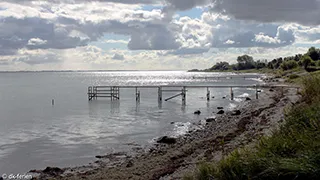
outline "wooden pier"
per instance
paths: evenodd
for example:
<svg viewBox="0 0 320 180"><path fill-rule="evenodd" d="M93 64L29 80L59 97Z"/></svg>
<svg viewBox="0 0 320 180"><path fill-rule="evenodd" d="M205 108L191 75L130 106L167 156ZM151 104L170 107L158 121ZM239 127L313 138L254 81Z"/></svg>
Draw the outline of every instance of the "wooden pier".
<svg viewBox="0 0 320 180"><path fill-rule="evenodd" d="M96 100L98 98L110 98L112 102L115 100L120 100L120 89L135 89L135 96L136 102L140 102L141 95L140 90L145 88L154 89L158 89L158 101L161 102L163 101L163 93L169 92L171 93L175 92L178 94L165 98L164 100L167 101L181 96L182 102L184 104L186 104L186 94L189 89L201 88L207 90L206 97L207 101L210 101L210 89L223 88L230 89L230 100L234 100L234 93L233 88L248 88L255 89L256 100L259 98L259 94L261 91L261 89L280 88L284 89L285 88L296 88L299 92L299 87L295 86L281 85L258 85L236 86L219 86L215 85L209 86L194 86L190 85L185 86L173 85L166 85L164 86L92 86L88 87L88 101Z"/></svg>

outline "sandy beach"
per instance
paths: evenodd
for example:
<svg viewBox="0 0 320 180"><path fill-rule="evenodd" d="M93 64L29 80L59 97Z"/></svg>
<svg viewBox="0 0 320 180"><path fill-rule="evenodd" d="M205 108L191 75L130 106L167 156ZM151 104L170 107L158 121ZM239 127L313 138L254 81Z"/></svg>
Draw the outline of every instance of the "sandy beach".
<svg viewBox="0 0 320 180"><path fill-rule="evenodd" d="M35 175L34 179L72 179L76 180L81 179L98 179L115 180L119 179L123 180L128 179L154 180L159 179L163 180L182 179L185 175L194 171L199 163L204 162L216 162L220 160L226 155L238 147L249 146L254 142L258 140L261 136L268 135L283 121L283 116L284 109L296 103L299 99L299 95L297 95L297 89L285 89L284 91L280 88L275 88L271 89L265 89L260 95L258 100L255 99L244 101L243 105L238 109L241 113L237 115L228 112L213 119L204 120L193 126L200 128L185 135L175 139L170 144L158 143L147 149L143 149L137 145L133 144L132 145L136 151L132 154L120 153L96 156L97 162L80 167L71 167L67 168L49 167L43 170L32 170L31 172ZM214 113L220 110L213 109Z"/></svg>

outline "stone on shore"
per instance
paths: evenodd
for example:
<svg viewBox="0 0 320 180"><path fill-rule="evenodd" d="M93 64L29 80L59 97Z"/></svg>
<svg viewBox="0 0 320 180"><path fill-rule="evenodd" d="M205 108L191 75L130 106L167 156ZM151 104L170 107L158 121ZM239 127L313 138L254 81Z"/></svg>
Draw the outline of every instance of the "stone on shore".
<svg viewBox="0 0 320 180"><path fill-rule="evenodd" d="M217 107L218 111L219 110L225 109L222 107Z"/></svg>
<svg viewBox="0 0 320 180"><path fill-rule="evenodd" d="M162 137L157 140L157 143L169 144L173 144L176 143L176 139L171 137L165 136Z"/></svg>
<svg viewBox="0 0 320 180"><path fill-rule="evenodd" d="M129 161L126 166L128 168L133 166L134 165L133 160L129 160Z"/></svg>
<svg viewBox="0 0 320 180"><path fill-rule="evenodd" d="M48 167L42 171L43 173L48 174L54 176L60 175L60 174L64 173L64 170L61 169L57 167Z"/></svg>
<svg viewBox="0 0 320 180"><path fill-rule="evenodd" d="M231 115L236 116L236 115L240 115L241 113L241 111L239 110L235 110L233 111L232 111Z"/></svg>
<svg viewBox="0 0 320 180"><path fill-rule="evenodd" d="M217 111L217 114L222 114L226 113L222 110L221 109L218 113Z"/></svg>
<svg viewBox="0 0 320 180"><path fill-rule="evenodd" d="M202 111L198 110L193 113L199 115L202 113L200 112Z"/></svg>
<svg viewBox="0 0 320 180"><path fill-rule="evenodd" d="M251 98L247 97L246 96L246 101L251 101Z"/></svg>
<svg viewBox="0 0 320 180"><path fill-rule="evenodd" d="M215 118L213 117L209 118L208 119L207 117L206 122L215 122Z"/></svg>

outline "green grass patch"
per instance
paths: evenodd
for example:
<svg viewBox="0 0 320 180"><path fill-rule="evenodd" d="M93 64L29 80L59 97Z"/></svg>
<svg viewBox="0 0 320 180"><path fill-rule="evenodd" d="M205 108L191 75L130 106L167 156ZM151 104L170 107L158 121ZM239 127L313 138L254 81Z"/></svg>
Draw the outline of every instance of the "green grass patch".
<svg viewBox="0 0 320 180"><path fill-rule="evenodd" d="M201 165L198 169L188 180L209 180L213 177L216 179L227 180L236 179L240 180L257 179L320 179L320 92L320 72L312 75L304 77L302 82L303 88L303 102L293 107L285 113L285 123L269 137L263 137L252 149L246 148L238 149L233 152L215 165Z"/></svg>

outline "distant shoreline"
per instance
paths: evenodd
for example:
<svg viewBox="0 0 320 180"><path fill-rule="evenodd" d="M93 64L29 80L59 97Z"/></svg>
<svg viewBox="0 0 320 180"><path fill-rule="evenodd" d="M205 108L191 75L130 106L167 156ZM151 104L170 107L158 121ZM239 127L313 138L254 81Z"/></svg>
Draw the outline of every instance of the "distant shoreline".
<svg viewBox="0 0 320 180"><path fill-rule="evenodd" d="M146 72L151 71L149 72L160 71L164 71L172 72L176 71L187 72L187 70L47 70L31 71L25 71L21 70L23 71L0 71L0 73L22 73L43 72L137 72L141 71L142 72Z"/></svg>

